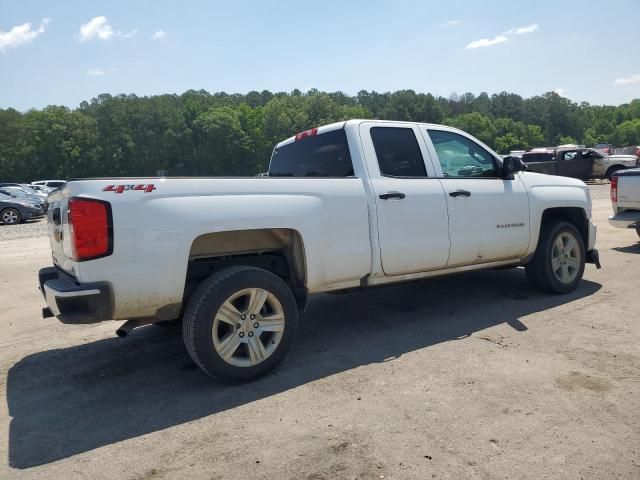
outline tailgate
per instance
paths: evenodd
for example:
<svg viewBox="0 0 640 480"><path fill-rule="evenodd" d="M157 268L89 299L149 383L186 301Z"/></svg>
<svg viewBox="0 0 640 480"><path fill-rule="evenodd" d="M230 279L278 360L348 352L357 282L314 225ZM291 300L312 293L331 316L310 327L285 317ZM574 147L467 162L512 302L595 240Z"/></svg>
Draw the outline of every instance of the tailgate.
<svg viewBox="0 0 640 480"><path fill-rule="evenodd" d="M618 178L618 188L617 209L635 209L640 210L640 169L633 169L620 172L617 174Z"/></svg>

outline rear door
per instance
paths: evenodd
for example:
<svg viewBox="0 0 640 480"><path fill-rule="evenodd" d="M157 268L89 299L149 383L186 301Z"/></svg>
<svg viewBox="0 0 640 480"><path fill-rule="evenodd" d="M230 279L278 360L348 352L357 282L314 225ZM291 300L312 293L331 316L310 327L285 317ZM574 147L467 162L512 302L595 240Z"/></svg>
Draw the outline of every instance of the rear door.
<svg viewBox="0 0 640 480"><path fill-rule="evenodd" d="M436 166L445 193L448 210L451 247L447 267L452 267L507 259L520 258L525 254L529 241L529 217L528 194L518 175L510 180L501 178L500 164L495 156L469 136L459 131L445 128L422 126L423 132L432 156L438 159Z"/></svg>
<svg viewBox="0 0 640 480"><path fill-rule="evenodd" d="M553 153L549 152L528 152L523 155L522 160L527 166L527 170L529 171L546 174L555 175L556 173L556 161Z"/></svg>
<svg viewBox="0 0 640 480"><path fill-rule="evenodd" d="M595 158L588 155L583 155L580 150L576 149L577 150L562 150L557 153L557 165L558 175L581 179L588 178L592 175Z"/></svg>
<svg viewBox="0 0 640 480"><path fill-rule="evenodd" d="M441 184L434 178L435 172L417 126L410 124L374 122L365 122L360 125L360 134L367 167L375 196L381 263L385 275L398 275L421 272L445 267L448 259L449 247L448 219L446 202Z"/></svg>

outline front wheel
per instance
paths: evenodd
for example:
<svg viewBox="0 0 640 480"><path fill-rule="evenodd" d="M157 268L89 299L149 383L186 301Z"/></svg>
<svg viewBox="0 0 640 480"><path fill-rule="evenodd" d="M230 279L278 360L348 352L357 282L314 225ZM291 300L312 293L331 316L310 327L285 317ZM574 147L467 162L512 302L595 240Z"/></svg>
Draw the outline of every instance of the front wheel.
<svg viewBox="0 0 640 480"><path fill-rule="evenodd" d="M296 333L298 321L298 313L296 301L289 287L280 278L268 271L248 266L237 266L228 268L215 273L200 285L189 301L183 318L183 336L186 347L193 360L208 374L222 381L246 381L267 373L280 363L292 346Z"/></svg>
<svg viewBox="0 0 640 480"><path fill-rule="evenodd" d="M14 208L7 208L0 213L0 218L4 224L11 225L19 224L22 221L20 212Z"/></svg>
<svg viewBox="0 0 640 480"><path fill-rule="evenodd" d="M577 229L571 223L559 221L543 227L535 254L532 260L526 267L527 278L533 286L539 290L549 293L568 293L574 290L584 274L585 262L585 249L582 237Z"/></svg>

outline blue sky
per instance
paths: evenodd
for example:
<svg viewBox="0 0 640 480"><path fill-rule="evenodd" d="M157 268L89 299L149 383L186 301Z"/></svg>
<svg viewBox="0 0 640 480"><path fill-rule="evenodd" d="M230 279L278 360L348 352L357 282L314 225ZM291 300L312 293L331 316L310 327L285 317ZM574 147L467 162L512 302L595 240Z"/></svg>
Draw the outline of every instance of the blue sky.
<svg viewBox="0 0 640 480"><path fill-rule="evenodd" d="M316 88L353 94L362 89L384 91L407 89L447 96L453 92L494 93L504 90L529 96L555 90L573 100L601 104L621 104L640 97L640 0L576 1L474 1L470 0L426 1L242 1L62 1L0 0L0 108L30 109L58 103L72 107L101 93L134 93L140 95L179 93L189 89L235 92L266 89L276 91Z"/></svg>

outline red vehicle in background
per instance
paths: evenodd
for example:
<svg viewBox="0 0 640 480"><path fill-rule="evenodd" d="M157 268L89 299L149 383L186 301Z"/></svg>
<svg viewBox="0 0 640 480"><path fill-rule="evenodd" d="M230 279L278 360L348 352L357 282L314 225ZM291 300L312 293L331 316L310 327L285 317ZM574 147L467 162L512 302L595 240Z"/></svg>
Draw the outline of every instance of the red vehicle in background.
<svg viewBox="0 0 640 480"><path fill-rule="evenodd" d="M594 148L599 151L607 155L611 154L614 147L610 144L599 143L601 144L596 144Z"/></svg>

